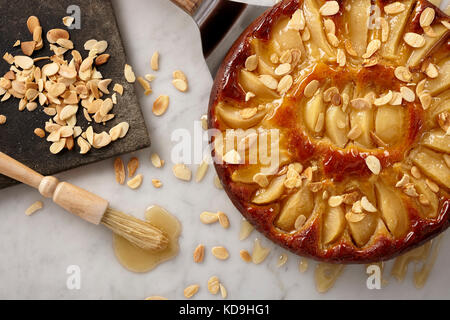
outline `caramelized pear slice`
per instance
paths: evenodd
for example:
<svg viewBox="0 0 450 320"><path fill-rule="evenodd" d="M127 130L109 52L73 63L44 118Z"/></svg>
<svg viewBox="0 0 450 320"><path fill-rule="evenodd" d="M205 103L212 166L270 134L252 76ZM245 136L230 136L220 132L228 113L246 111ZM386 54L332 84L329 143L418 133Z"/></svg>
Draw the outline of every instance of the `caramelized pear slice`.
<svg viewBox="0 0 450 320"><path fill-rule="evenodd" d="M350 6L351 10L345 10L346 21L348 21L348 37L351 42L353 48L356 52L359 57L360 57L365 53L367 46L369 19L371 0L351 0L344 4Z"/></svg>
<svg viewBox="0 0 450 320"><path fill-rule="evenodd" d="M315 132L316 124L320 114L325 112L325 106L323 100L323 96L321 90L320 90L305 104L304 115L305 123L308 129L312 131L313 132Z"/></svg>
<svg viewBox="0 0 450 320"><path fill-rule="evenodd" d="M450 88L450 58L438 64L437 68L438 66L439 73L438 77L433 79L428 79L425 83L425 90L429 91L432 96L436 95Z"/></svg>
<svg viewBox="0 0 450 320"><path fill-rule="evenodd" d="M424 179L416 179L411 177L412 180L415 186L416 191L420 194L422 194L429 203L425 204L418 202L421 208L422 215L426 218L435 218L438 213L439 203L439 199L437 195L428 187Z"/></svg>
<svg viewBox="0 0 450 320"><path fill-rule="evenodd" d="M404 236L408 230L409 225L409 221L407 211L403 203L403 200L395 189L386 185L383 181L379 181L375 183L377 198L378 208L381 212L383 219L388 228L395 238L400 238Z"/></svg>
<svg viewBox="0 0 450 320"><path fill-rule="evenodd" d="M425 174L436 182L450 189L450 169L446 165L441 154L438 153L426 148L424 148L415 154L412 154L412 160L414 164L422 170L424 174Z"/></svg>
<svg viewBox="0 0 450 320"><path fill-rule="evenodd" d="M410 56L407 62L407 65L413 68L418 66L428 54L440 41L445 35L449 31L446 27L441 24L436 24L432 26L435 33L436 33L436 37L431 37L427 35L423 35L425 39L425 45L412 51Z"/></svg>
<svg viewBox="0 0 450 320"><path fill-rule="evenodd" d="M264 117L266 113L266 109L258 110L256 114L252 117L247 119L242 118L240 112L241 108L237 108L229 106L221 102L217 105L216 109L219 116L227 125L233 128L240 128L245 129L254 126L260 122Z"/></svg>
<svg viewBox="0 0 450 320"><path fill-rule="evenodd" d="M272 101L279 98L279 95L275 91L268 88L260 81L256 75L248 71L243 69L240 73L239 82L245 92L253 92L256 96L258 98Z"/></svg>
<svg viewBox="0 0 450 320"><path fill-rule="evenodd" d="M347 135L349 129L348 126L348 119L346 113L344 113L340 107L332 106L327 109L326 115L326 132L328 136L335 145L341 148L344 148L348 140Z"/></svg>
<svg viewBox="0 0 450 320"><path fill-rule="evenodd" d="M401 40L402 42L405 26L406 26L413 2L412 0L402 1L405 6L405 10L395 15L387 15L384 17L388 20L389 26L389 33L388 38L386 42L382 47L381 52L382 56L388 59L394 59L398 58L397 53L398 47Z"/></svg>
<svg viewBox="0 0 450 320"><path fill-rule="evenodd" d="M446 135L444 131L439 129L435 129L431 131L426 133L422 141L422 144L434 150L441 152L449 153L450 155L450 135Z"/></svg>
<svg viewBox="0 0 450 320"><path fill-rule="evenodd" d="M358 126L362 131L361 135L354 140L358 144L368 148L372 147L372 141L369 133L373 130L373 109L368 109L366 110L358 110L352 111L350 121L351 123L351 127Z"/></svg>
<svg viewBox="0 0 450 320"><path fill-rule="evenodd" d="M295 193L288 198L275 222L276 226L285 231L292 231L294 228L295 221L299 215L304 215L305 217L309 217L314 207L313 196L311 192L307 186L303 186L300 190Z"/></svg>
<svg viewBox="0 0 450 320"><path fill-rule="evenodd" d="M325 35L321 20L321 15L317 6L315 0L304 0L304 12L306 23L311 35L311 42L319 48L325 54L327 59L334 58L336 55L334 50L329 44Z"/></svg>
<svg viewBox="0 0 450 320"><path fill-rule="evenodd" d="M305 56L305 49L302 40L298 31L292 29L288 29L287 25L290 19L286 18L274 25L272 32L272 39L274 43L274 47L278 48L280 56L285 50L294 49L300 49L302 56L302 60Z"/></svg>
<svg viewBox="0 0 450 320"><path fill-rule="evenodd" d="M344 230L346 221L344 211L341 207L331 207L323 214L323 221L322 238L325 245L333 242L338 239Z"/></svg>
<svg viewBox="0 0 450 320"><path fill-rule="evenodd" d="M403 108L398 106L393 106L385 105L387 106L382 106L377 109L375 124L375 131L378 137L382 139L386 143L391 144L396 142L403 134L404 112Z"/></svg>
<svg viewBox="0 0 450 320"><path fill-rule="evenodd" d="M377 215L370 213L365 215L365 216L362 220L355 222L348 221L349 229L352 237L358 247L362 247L368 242L375 231L377 224Z"/></svg>
<svg viewBox="0 0 450 320"><path fill-rule="evenodd" d="M286 175L282 175L274 178L266 189L262 189L258 190L254 198L253 198L252 202L256 204L266 204L274 201L278 199L283 193L285 188L284 185L284 181L286 177Z"/></svg>

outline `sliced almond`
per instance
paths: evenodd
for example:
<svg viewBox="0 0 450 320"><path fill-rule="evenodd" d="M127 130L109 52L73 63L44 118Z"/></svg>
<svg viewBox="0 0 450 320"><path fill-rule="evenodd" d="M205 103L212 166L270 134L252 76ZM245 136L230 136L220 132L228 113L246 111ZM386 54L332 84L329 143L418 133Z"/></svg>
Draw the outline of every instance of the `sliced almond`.
<svg viewBox="0 0 450 320"><path fill-rule="evenodd" d="M281 63L274 71L274 73L279 76L283 76L291 72L291 67L290 63Z"/></svg>
<svg viewBox="0 0 450 320"><path fill-rule="evenodd" d="M143 175L141 174L139 174L127 182L128 187L134 190L140 187L143 181Z"/></svg>
<svg viewBox="0 0 450 320"><path fill-rule="evenodd" d="M27 20L27 26L30 33L33 34L34 29L40 25L39 19L35 16L30 16Z"/></svg>
<svg viewBox="0 0 450 320"><path fill-rule="evenodd" d="M267 88L275 90L276 88L277 90L278 82L275 78L270 75L260 75L258 78Z"/></svg>
<svg viewBox="0 0 450 320"><path fill-rule="evenodd" d="M15 65L25 70L30 69L33 67L34 63L33 59L27 56L16 56L15 55L14 60Z"/></svg>
<svg viewBox="0 0 450 320"><path fill-rule="evenodd" d="M229 228L230 223L229 222L228 216L223 212L222 211L218 211L217 215L218 215L219 222L222 227L226 229Z"/></svg>
<svg viewBox="0 0 450 320"><path fill-rule="evenodd" d="M221 246L216 246L211 249L211 254L212 252L213 256L220 260L224 260L228 259L229 255L229 254L226 248Z"/></svg>
<svg viewBox="0 0 450 320"><path fill-rule="evenodd" d="M205 176L208 169L209 165L208 161L204 160L203 160L201 164L199 166L196 172L195 180L197 183L202 181Z"/></svg>
<svg viewBox="0 0 450 320"><path fill-rule="evenodd" d="M52 44L56 43L58 39L69 39L69 34L66 30L57 28L56 29L52 29L47 32L47 40Z"/></svg>
<svg viewBox="0 0 450 320"><path fill-rule="evenodd" d="M161 188L162 186L162 182L158 179L153 179L151 180L154 187L157 188Z"/></svg>
<svg viewBox="0 0 450 320"><path fill-rule="evenodd" d="M30 206L26 209L25 214L28 216L32 215L34 213L43 208L43 203L40 201L36 201Z"/></svg>
<svg viewBox="0 0 450 320"><path fill-rule="evenodd" d="M412 79L412 74L407 67L402 66L398 66L394 71L396 78L404 82L410 82Z"/></svg>
<svg viewBox="0 0 450 320"><path fill-rule="evenodd" d="M385 6L384 5L384 9L385 13L390 15L397 14L404 11L405 9L405 5L402 3L397 1Z"/></svg>
<svg viewBox="0 0 450 320"><path fill-rule="evenodd" d="M344 200L343 196L337 195L339 196L332 196L328 199L328 203L330 207L336 207L340 206L343 202Z"/></svg>
<svg viewBox="0 0 450 320"><path fill-rule="evenodd" d="M124 164L121 158L120 159L119 157L115 159L114 164L115 177L117 182L122 185L124 184L125 180L125 169Z"/></svg>
<svg viewBox="0 0 450 320"><path fill-rule="evenodd" d="M311 98L317 92L319 85L319 81L317 80L312 80L312 81L308 83L305 87L304 92L304 96L308 98Z"/></svg>
<svg viewBox="0 0 450 320"><path fill-rule="evenodd" d="M128 175L130 178L133 177L135 173L139 167L139 160L137 157L133 157L128 161L127 165Z"/></svg>
<svg viewBox="0 0 450 320"><path fill-rule="evenodd" d="M195 249L193 255L193 256L194 263L199 263L203 262L204 257L205 247L203 244L199 244Z"/></svg>
<svg viewBox="0 0 450 320"><path fill-rule="evenodd" d="M165 95L160 95L155 101L153 104L153 108L152 109L153 113L157 116L159 116L163 115L166 111L169 105L169 96Z"/></svg>
<svg viewBox="0 0 450 320"><path fill-rule="evenodd" d="M339 5L337 1L327 1L320 7L319 11L322 16L331 16L337 14L339 11Z"/></svg>
<svg viewBox="0 0 450 320"><path fill-rule="evenodd" d="M376 212L377 210L375 206L370 202L366 196L363 196L361 199L361 205L364 210L368 212Z"/></svg>
<svg viewBox="0 0 450 320"><path fill-rule="evenodd" d="M57 154L61 152L65 146L66 142L66 139L64 138L58 141L53 143L50 147L50 152L53 154Z"/></svg>
<svg viewBox="0 0 450 320"><path fill-rule="evenodd" d="M80 154L85 154L90 151L91 147L91 146L84 138L80 136L77 140L77 143L80 148Z"/></svg>
<svg viewBox="0 0 450 320"><path fill-rule="evenodd" d="M220 288L220 282L218 277L217 276L213 276L209 278L208 283L208 291L212 294L214 295L218 293Z"/></svg>
<svg viewBox="0 0 450 320"><path fill-rule="evenodd" d="M420 48L424 46L425 44L425 39L423 36L413 32L409 32L405 34L403 39L408 45L414 48Z"/></svg>
<svg viewBox="0 0 450 320"><path fill-rule="evenodd" d="M370 171L374 174L377 175L380 173L381 169L381 164L378 158L372 155L370 155L365 158L365 162Z"/></svg>
<svg viewBox="0 0 450 320"><path fill-rule="evenodd" d="M285 94L291 87L293 83L293 79L291 75L284 75L279 82L277 87L277 91L281 94Z"/></svg>
<svg viewBox="0 0 450 320"><path fill-rule="evenodd" d="M296 219L294 225L295 230L300 230L300 228L302 228L305 223L307 219L306 216L303 215L299 215Z"/></svg>
<svg viewBox="0 0 450 320"><path fill-rule="evenodd" d="M414 91L407 87L402 87L400 88L400 92L401 94L403 99L408 102L412 102L415 101L415 95Z"/></svg>
<svg viewBox="0 0 450 320"><path fill-rule="evenodd" d="M429 63L426 68L425 72L428 77L431 78L437 78L439 74L437 67L432 63Z"/></svg>
<svg viewBox="0 0 450 320"><path fill-rule="evenodd" d="M219 285L222 298L225 299L227 298L228 294L226 289L222 283L219 284Z"/></svg>
<svg viewBox="0 0 450 320"><path fill-rule="evenodd" d="M245 67L248 71L252 71L256 70L256 69L258 65L258 57L256 55L252 55L248 57L247 58L245 62Z"/></svg>
<svg viewBox="0 0 450 320"><path fill-rule="evenodd" d="M32 55L34 51L36 46L36 42L34 41L26 41L21 43L21 47L22 51L25 55L30 56Z"/></svg>
<svg viewBox="0 0 450 320"><path fill-rule="evenodd" d="M191 179L192 173L190 169L184 164L175 164L172 169L174 176L179 179L185 181L190 181Z"/></svg>
<svg viewBox="0 0 450 320"><path fill-rule="evenodd" d="M370 58L373 54L379 50L381 46L381 41L377 39L373 39L375 40L370 41L367 47L366 51L362 56L362 58L366 59Z"/></svg>
<svg viewBox="0 0 450 320"><path fill-rule="evenodd" d="M161 168L163 164L163 161L162 161L157 153L153 153L151 156L151 161L154 167L155 166L157 168Z"/></svg>
<svg viewBox="0 0 450 320"><path fill-rule="evenodd" d="M186 92L188 90L188 86L187 82L181 79L175 79L171 81L173 85L178 91L182 92Z"/></svg>
<svg viewBox="0 0 450 320"><path fill-rule="evenodd" d="M151 63L150 63L152 70L156 71L159 70L159 52L157 51L155 51L152 56L151 59Z"/></svg>
<svg viewBox="0 0 450 320"><path fill-rule="evenodd" d="M130 83L134 83L136 81L136 77L131 66L127 64L125 64L124 70L124 74L126 81Z"/></svg>
<svg viewBox="0 0 450 320"><path fill-rule="evenodd" d="M200 221L205 224L211 224L217 222L219 219L219 217L217 213L216 213L205 211L200 214Z"/></svg>
<svg viewBox="0 0 450 320"><path fill-rule="evenodd" d="M247 250L240 250L240 256L242 260L248 263L252 261L252 258L250 254Z"/></svg>
<svg viewBox="0 0 450 320"><path fill-rule="evenodd" d="M377 106L382 106L387 104L392 100L393 94L391 90L389 90L388 93L385 94L381 96L381 97L374 100L374 104Z"/></svg>
<svg viewBox="0 0 450 320"><path fill-rule="evenodd" d="M199 285L195 284L189 286L184 289L184 296L189 299L190 298L194 296L198 291L199 289Z"/></svg>
<svg viewBox="0 0 450 320"><path fill-rule="evenodd" d="M120 84L116 83L113 88L114 91L118 93L122 96L123 94L123 86Z"/></svg>
<svg viewBox="0 0 450 320"><path fill-rule="evenodd" d="M34 131L34 134L39 137L42 138L46 137L45 136L45 132L44 130L40 128L36 128Z"/></svg>
<svg viewBox="0 0 450 320"><path fill-rule="evenodd" d="M435 11L432 7L428 7L424 10L422 11L419 22L421 27L425 27L430 26L433 21L435 17Z"/></svg>
<svg viewBox="0 0 450 320"><path fill-rule="evenodd" d="M62 18L62 20L63 24L67 27L70 27L74 21L75 20L74 17L70 16L66 16Z"/></svg>

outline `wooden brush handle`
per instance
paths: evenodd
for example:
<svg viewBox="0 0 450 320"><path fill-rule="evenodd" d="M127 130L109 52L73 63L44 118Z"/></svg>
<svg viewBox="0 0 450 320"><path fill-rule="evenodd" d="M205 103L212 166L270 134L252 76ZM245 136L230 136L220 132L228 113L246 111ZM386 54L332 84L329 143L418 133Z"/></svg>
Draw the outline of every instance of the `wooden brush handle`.
<svg viewBox="0 0 450 320"><path fill-rule="evenodd" d="M200 5L204 0L170 0L189 14L192 16Z"/></svg>
<svg viewBox="0 0 450 320"><path fill-rule="evenodd" d="M0 173L30 186L38 190L45 198L53 198L53 202L70 212L94 224L99 224L108 207L108 201L92 193L66 182L60 182L55 177L49 176L45 177L26 166L1 152L0 153Z"/></svg>

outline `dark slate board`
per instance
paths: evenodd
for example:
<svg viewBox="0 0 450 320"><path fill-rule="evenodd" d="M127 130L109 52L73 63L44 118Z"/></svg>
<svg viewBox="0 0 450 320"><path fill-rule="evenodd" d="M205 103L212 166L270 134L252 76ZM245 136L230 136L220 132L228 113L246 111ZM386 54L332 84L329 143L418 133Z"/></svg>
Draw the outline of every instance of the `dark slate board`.
<svg viewBox="0 0 450 320"><path fill-rule="evenodd" d="M0 104L0 114L4 114L7 118L7 124L0 126L0 150L44 175L54 174L66 170L144 148L150 146L150 141L141 110L139 106L133 85L126 82L123 76L123 72L126 56L110 0L32 0L16 0L12 2L7 0L0 0L0 50L1 58L5 52L15 55L23 54L20 47L12 47L17 39L24 41L32 40L32 36L29 32L26 25L27 18L31 15L38 16L43 30L44 48L34 53L32 57L45 56L51 55L46 37L47 31L53 28L60 28L67 29L62 22L62 18L69 15L66 9L71 5L79 5L81 16L81 29L68 30L75 47L81 54L84 59L88 53L82 46L88 39L106 40L109 45L105 53L109 53L111 57L108 63L98 68L104 78L113 78L110 88L111 94L114 82L124 85L124 96L117 95L118 101L112 112L116 115L115 119L107 122L106 127L100 124L92 123L95 132L107 131L116 124L126 120L130 125L130 129L126 137L111 144L105 148L97 150L93 148L87 155L80 155L76 141L74 150L70 151L66 149L57 155L52 155L49 151L50 143L43 139L39 138L33 134L34 129L38 127L43 128L49 117L43 113L41 106L35 112L18 112L18 104L19 100L12 97L8 100ZM82 115L82 108L80 105L77 124L85 130L89 125ZM0 175L0 189L11 185L16 182ZM0 75L3 76L9 69L10 65L1 59L0 64ZM35 64L41 66L49 61L42 61ZM72 56L67 52L67 59Z"/></svg>

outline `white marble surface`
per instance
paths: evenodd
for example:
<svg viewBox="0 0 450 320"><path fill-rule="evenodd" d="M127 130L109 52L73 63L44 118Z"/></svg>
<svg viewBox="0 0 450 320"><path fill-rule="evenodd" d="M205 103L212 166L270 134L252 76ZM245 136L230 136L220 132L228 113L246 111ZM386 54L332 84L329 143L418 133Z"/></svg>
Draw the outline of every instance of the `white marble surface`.
<svg viewBox="0 0 450 320"><path fill-rule="evenodd" d="M206 110L212 80L201 54L199 34L193 21L180 10L166 0L142 0L122 1L116 0L114 3L130 62L138 74L150 73L149 60L154 49L161 53L160 71L154 73L157 77L153 84L154 92L151 97L139 96L152 140L152 148L134 154L142 160L139 172L145 175L144 185L136 192L115 183L111 160L67 172L58 176L111 200L112 207L143 217L145 208L152 204L161 205L174 214L182 222L181 251L177 257L147 274L134 274L124 269L117 261L112 250L111 234L106 229L90 225L56 207L50 201L45 201L45 209L30 217L25 216L24 211L33 202L41 199L35 191L25 186L18 186L0 191L0 298L7 299L51 298L62 299L141 299L151 295L162 295L172 299L183 299L183 290L188 284L199 283L201 288L195 299L220 299L209 294L206 288L208 277L218 275L228 290L230 299L261 299L360 298L367 299L390 298L449 298L450 279L447 268L450 263L450 238L447 232L444 236L436 264L425 287L419 291L412 286L412 269L402 284L390 277L388 286L380 290L367 290L364 266L349 266L327 294L316 293L313 276L315 263L311 262L308 271L302 275L298 270L299 258L289 253L287 265L276 268L277 257L284 251L263 238L263 244L272 248L269 258L261 265L244 264L239 257L239 250L244 248L251 251L254 238L261 236L254 232L247 240L240 242L238 236L241 217L224 193L213 186L214 172L211 167L202 183L183 183L174 178L171 171L170 154L174 144L170 137L173 130L183 127L193 132L193 124ZM230 216L231 228L226 230L217 225L206 226L199 223L199 212L222 210ZM189 78L190 89L187 94L178 93L170 83L172 70L183 69ZM153 101L160 94L168 94L171 98L169 110L162 118L152 116L151 108ZM81 269L81 290L68 290L66 286L68 265L78 265ZM218 261L208 252L214 245L225 245L232 255L227 261ZM206 244L207 254L203 264L192 263L192 252L198 243ZM148 159L152 152L158 152L167 163L163 169L154 169ZM165 185L159 190L152 187L151 178L160 178ZM388 273L393 263L388 263Z"/></svg>

